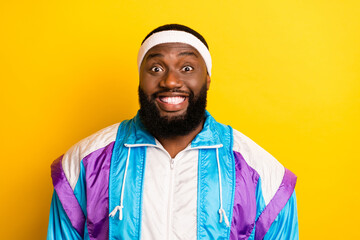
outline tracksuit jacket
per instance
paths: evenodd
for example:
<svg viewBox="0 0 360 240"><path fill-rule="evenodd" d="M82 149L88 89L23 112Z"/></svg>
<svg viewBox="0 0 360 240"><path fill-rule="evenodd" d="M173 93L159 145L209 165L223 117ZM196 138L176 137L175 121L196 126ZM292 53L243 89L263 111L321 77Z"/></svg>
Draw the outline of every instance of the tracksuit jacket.
<svg viewBox="0 0 360 240"><path fill-rule="evenodd" d="M47 239L143 239L231 239L255 240L266 239L280 239L289 240L298 239L298 228L297 209L295 192L296 176L284 167L268 153L244 135L230 127L217 122L207 111L203 129L193 140L190 145L173 159L153 136L147 132L141 122L138 113L134 118L108 127L75 144L69 151L53 162L51 169L54 191L51 205ZM164 164L168 155L169 165Z"/></svg>

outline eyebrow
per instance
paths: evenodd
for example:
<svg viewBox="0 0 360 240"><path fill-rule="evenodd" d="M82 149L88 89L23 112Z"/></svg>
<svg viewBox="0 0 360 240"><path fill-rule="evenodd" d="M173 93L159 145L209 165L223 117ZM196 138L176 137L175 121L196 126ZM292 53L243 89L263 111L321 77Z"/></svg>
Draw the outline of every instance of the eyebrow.
<svg viewBox="0 0 360 240"><path fill-rule="evenodd" d="M180 56L195 56L197 59L198 57L194 52L190 51L184 51L186 52L182 52L177 55Z"/></svg>
<svg viewBox="0 0 360 240"><path fill-rule="evenodd" d="M154 54L149 54L146 58L146 60L148 60L152 58L159 57L164 57L164 55L159 53L152 53Z"/></svg>
<svg viewBox="0 0 360 240"><path fill-rule="evenodd" d="M185 51L180 53L176 56L193 56L197 58L199 57L193 52L191 51ZM151 53L153 54L149 54L146 58L146 60L149 60L156 57L164 57L164 55L160 53Z"/></svg>

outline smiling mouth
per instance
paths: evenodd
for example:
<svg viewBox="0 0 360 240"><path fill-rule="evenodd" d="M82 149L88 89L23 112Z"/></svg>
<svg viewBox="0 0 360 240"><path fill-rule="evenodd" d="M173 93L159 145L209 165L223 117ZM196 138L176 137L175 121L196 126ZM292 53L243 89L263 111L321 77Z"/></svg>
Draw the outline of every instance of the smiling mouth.
<svg viewBox="0 0 360 240"><path fill-rule="evenodd" d="M159 100L164 103L170 104L172 105L179 104L185 101L186 97L182 96L175 96L171 97L165 96L159 96Z"/></svg>

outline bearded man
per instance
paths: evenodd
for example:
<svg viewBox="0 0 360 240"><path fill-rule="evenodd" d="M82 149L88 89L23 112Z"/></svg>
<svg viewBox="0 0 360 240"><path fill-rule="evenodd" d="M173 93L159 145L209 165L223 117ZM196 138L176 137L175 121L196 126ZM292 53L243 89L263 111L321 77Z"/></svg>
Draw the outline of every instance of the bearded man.
<svg viewBox="0 0 360 240"><path fill-rule="evenodd" d="M138 54L140 110L134 118L106 128L75 144L71 149L52 164L52 178L55 191L52 199L47 239L154 239L158 240L165 239L298 239L297 209L295 191L296 176L286 169L268 153L244 135L228 126L219 123L205 110L207 93L210 85L211 67L211 58L206 41L199 33L183 25L172 24L159 27L147 35L142 44Z"/></svg>

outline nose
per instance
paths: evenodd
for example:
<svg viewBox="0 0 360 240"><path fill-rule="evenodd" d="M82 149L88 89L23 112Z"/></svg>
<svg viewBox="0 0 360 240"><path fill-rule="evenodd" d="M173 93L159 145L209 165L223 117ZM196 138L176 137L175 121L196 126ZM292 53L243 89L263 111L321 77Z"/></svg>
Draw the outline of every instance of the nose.
<svg viewBox="0 0 360 240"><path fill-rule="evenodd" d="M160 83L160 87L164 88L173 89L182 87L183 83L181 79L178 78L180 77L176 75L173 71L169 71L164 77L161 81Z"/></svg>

